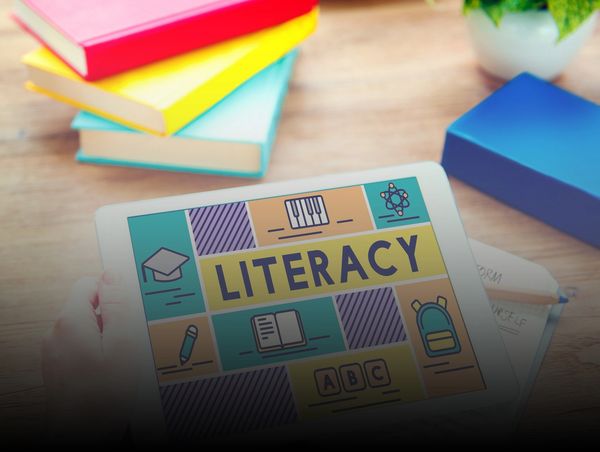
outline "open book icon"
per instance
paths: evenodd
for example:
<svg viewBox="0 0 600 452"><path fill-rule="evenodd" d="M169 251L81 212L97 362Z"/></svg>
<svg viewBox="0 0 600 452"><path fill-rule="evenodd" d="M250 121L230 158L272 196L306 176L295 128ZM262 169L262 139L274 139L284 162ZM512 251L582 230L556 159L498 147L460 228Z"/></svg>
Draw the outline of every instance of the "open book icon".
<svg viewBox="0 0 600 452"><path fill-rule="evenodd" d="M288 310L275 313L270 313L253 316L251 320L256 345L259 352L264 352L281 349L297 347L306 345L306 340L299 312L295 310Z"/></svg>

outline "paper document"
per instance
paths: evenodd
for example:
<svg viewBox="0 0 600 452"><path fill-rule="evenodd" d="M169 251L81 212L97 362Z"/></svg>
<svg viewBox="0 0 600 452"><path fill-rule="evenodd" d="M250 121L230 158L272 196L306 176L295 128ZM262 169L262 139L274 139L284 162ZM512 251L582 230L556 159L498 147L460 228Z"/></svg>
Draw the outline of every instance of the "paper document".
<svg viewBox="0 0 600 452"><path fill-rule="evenodd" d="M521 303L498 301L492 301L491 305L515 373L520 384L522 392L530 374L534 360L538 351L541 339L547 324L551 305L532 305Z"/></svg>
<svg viewBox="0 0 600 452"><path fill-rule="evenodd" d="M558 284L547 269L540 265L478 241L470 239L471 248L483 283L491 300L491 306L494 313L514 371L521 387L519 400L523 402L529 393L528 382L533 373L533 378L538 369L534 367L536 356L546 351L539 348L548 323L549 316L552 309L561 310L548 304L533 304L503 300L493 295L512 292L522 294L525 300L532 295L556 294L559 288Z"/></svg>

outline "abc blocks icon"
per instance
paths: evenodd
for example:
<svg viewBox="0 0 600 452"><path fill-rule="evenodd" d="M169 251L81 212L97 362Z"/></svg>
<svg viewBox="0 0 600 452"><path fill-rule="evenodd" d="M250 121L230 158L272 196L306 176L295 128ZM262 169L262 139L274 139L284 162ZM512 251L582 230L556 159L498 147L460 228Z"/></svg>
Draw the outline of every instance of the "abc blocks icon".
<svg viewBox="0 0 600 452"><path fill-rule="evenodd" d="M347 393L361 391L367 388L367 385L371 388L383 387L389 385L391 380L388 368L385 360L381 359L367 360L362 363L352 363L343 365L336 368L332 367L317 369L313 372L318 392L322 397L337 395L343 391Z"/></svg>

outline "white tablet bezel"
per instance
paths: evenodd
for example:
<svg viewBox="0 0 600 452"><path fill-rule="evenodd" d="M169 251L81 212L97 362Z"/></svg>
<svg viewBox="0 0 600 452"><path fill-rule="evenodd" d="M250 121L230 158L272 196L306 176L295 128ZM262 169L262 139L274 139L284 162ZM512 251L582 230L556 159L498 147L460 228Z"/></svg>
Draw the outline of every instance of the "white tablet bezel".
<svg viewBox="0 0 600 452"><path fill-rule="evenodd" d="M96 211L96 224L100 251L104 267L112 269L121 275L126 287L131 289L130 297L135 315L134 333L140 340L141 375L140 394L133 420L135 438L147 443L165 438L166 431L160 401L153 359L127 221L128 217L163 212L188 209L194 207L250 200L411 177L417 178L442 255L476 356L486 385L484 390L373 409L368 418L374 422L379 420L400 419L402 415L420 415L436 414L456 410L456 406L464 410L510 401L518 395L518 385L489 305L480 279L446 174L436 162L425 162L409 165L283 182L256 185L106 206ZM278 429L288 437L295 432L305 436L308 423L298 423ZM320 428L335 428L339 416L312 422L310 428L313 432L317 422ZM361 413L343 415L348 419ZM271 433L267 437L272 439L278 436ZM143 419L143 424L136 423L136 419Z"/></svg>

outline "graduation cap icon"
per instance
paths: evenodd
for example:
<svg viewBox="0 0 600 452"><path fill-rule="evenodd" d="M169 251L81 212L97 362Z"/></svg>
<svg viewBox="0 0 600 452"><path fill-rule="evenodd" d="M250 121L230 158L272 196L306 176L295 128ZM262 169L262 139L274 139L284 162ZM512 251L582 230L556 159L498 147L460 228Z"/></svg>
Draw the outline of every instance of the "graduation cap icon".
<svg viewBox="0 0 600 452"><path fill-rule="evenodd" d="M159 282L170 282L178 280L182 277L182 273L181 266L189 260L189 257L180 253L162 247L142 263L143 282L147 282L147 277L146 270L151 270L154 281Z"/></svg>

